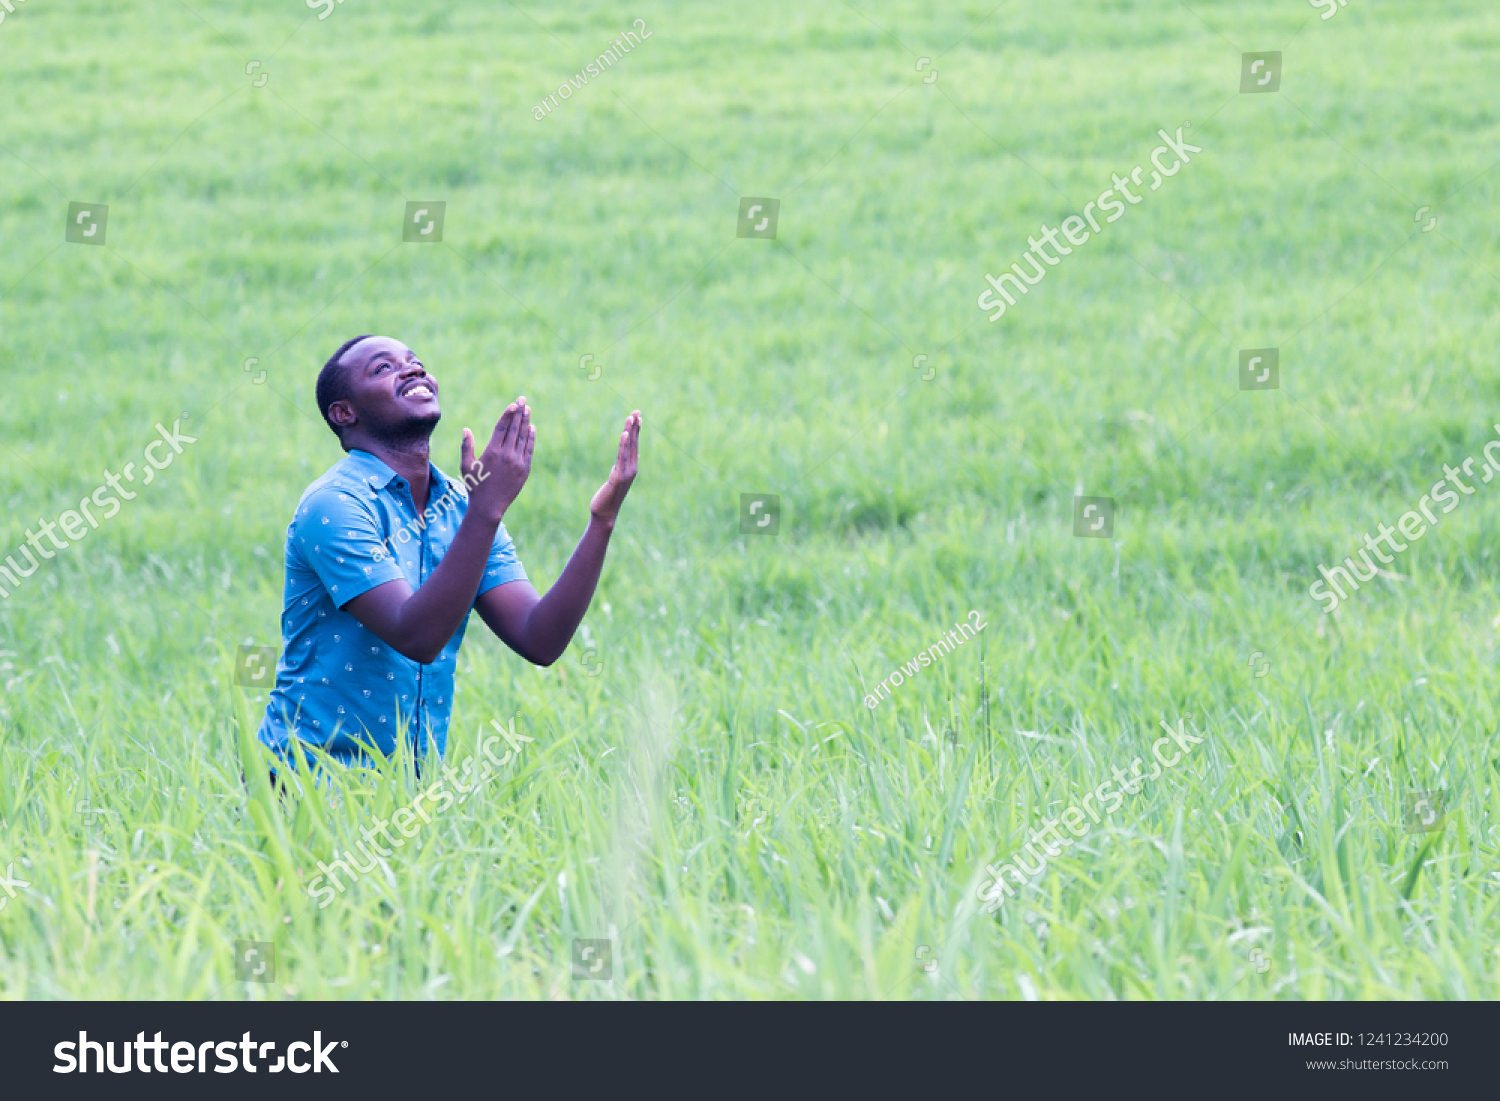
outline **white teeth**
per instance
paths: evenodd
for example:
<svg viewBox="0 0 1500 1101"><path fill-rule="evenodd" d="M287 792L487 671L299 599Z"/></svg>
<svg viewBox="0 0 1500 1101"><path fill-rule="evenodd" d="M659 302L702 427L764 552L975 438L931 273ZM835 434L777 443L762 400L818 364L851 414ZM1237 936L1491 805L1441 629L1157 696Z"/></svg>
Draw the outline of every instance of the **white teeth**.
<svg viewBox="0 0 1500 1101"><path fill-rule="evenodd" d="M406 391L406 396L431 396L431 390L425 385L416 385Z"/></svg>

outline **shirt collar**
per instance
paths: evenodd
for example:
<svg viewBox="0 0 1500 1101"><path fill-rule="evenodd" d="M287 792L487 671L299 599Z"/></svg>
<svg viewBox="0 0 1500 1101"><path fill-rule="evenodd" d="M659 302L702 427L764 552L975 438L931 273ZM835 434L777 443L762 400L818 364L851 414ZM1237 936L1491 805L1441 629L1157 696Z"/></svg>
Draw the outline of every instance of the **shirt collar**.
<svg viewBox="0 0 1500 1101"><path fill-rule="evenodd" d="M385 488L395 481L406 481L381 459L369 452L356 448L349 451L344 462L353 476L374 488ZM433 500L447 493L453 482L429 460L429 499Z"/></svg>

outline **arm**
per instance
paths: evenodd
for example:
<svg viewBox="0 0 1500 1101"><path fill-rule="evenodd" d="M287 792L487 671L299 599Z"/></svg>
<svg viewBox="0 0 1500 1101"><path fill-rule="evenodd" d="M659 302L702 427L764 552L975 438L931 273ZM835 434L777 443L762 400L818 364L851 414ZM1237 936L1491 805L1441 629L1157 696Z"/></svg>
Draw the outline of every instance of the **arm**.
<svg viewBox="0 0 1500 1101"><path fill-rule="evenodd" d="M545 596L539 596L529 582L517 581L497 586L480 595L474 607L496 636L518 654L534 664L548 667L565 651L592 600L618 513L638 469L638 446L641 417L635 410L627 419L610 476L591 501L589 525L560 577Z"/></svg>
<svg viewBox="0 0 1500 1101"><path fill-rule="evenodd" d="M463 471L492 472L471 489L468 510L447 553L426 581L415 592L404 578L377 586L348 602L344 608L372 633L407 658L426 664L434 662L471 609L500 521L524 485L529 472L536 431L529 424L529 409L522 398L504 412L481 459L475 462L473 434L465 428L460 452Z"/></svg>

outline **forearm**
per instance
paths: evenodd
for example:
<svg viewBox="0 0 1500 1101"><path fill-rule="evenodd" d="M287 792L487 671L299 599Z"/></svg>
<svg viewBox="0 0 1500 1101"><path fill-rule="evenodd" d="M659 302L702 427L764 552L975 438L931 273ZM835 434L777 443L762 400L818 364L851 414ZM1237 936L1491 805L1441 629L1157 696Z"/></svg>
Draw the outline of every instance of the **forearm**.
<svg viewBox="0 0 1500 1101"><path fill-rule="evenodd" d="M615 463L605 484L595 493L589 504L590 522L560 577L544 596L539 597L529 581L497 585L480 596L475 604L482 618L499 639L532 664L547 666L556 661L565 651L589 607L597 585L616 518L637 471L640 418L638 410L627 416Z"/></svg>
<svg viewBox="0 0 1500 1101"><path fill-rule="evenodd" d="M561 575L550 589L531 609L526 618L519 641L525 656L536 664L549 665L564 653L589 607L601 573L613 525L591 517L587 528Z"/></svg>
<svg viewBox="0 0 1500 1101"><path fill-rule="evenodd" d="M471 609L488 561L498 525L470 511L466 514L449 549L432 573L397 610L391 630L401 644L393 644L403 655L426 664L433 661L456 632Z"/></svg>

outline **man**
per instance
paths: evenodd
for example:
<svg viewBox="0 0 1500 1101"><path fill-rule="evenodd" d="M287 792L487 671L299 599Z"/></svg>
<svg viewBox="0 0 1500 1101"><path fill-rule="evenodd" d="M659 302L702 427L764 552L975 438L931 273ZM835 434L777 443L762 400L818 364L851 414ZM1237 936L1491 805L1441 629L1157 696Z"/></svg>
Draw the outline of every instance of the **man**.
<svg viewBox="0 0 1500 1101"><path fill-rule="evenodd" d="M591 501L589 525L559 579L543 598L530 583L501 520L529 476L536 432L525 397L519 397L501 416L484 451L476 459L473 433L465 427L461 447L462 482L450 478L429 461L429 439L440 418L438 383L408 346L392 338L366 335L345 342L324 365L316 384L317 405L348 455L306 489L287 531L282 657L258 737L282 758L293 761L292 739L314 744L344 764L368 764L372 752L390 756L402 739L420 761L430 748L445 753L456 659L472 608L508 647L533 664L548 666L563 654L590 603L617 516L637 471L640 412L628 415L612 471Z"/></svg>

